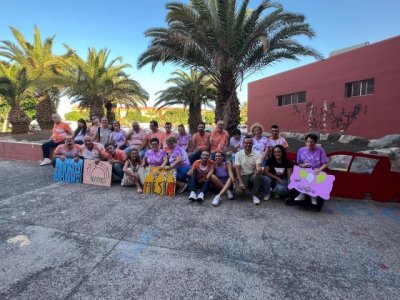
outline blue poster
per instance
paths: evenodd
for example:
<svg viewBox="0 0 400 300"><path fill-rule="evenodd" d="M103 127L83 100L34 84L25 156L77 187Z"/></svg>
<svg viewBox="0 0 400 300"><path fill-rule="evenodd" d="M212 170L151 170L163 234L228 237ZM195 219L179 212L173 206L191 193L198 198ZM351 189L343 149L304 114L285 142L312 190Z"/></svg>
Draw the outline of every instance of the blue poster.
<svg viewBox="0 0 400 300"><path fill-rule="evenodd" d="M82 177L83 161L84 160L80 159L76 163L73 159L69 158L68 158L63 161L62 162L60 158L56 158L56 163L54 175L54 181L56 182L75 183L81 183L82 181Z"/></svg>

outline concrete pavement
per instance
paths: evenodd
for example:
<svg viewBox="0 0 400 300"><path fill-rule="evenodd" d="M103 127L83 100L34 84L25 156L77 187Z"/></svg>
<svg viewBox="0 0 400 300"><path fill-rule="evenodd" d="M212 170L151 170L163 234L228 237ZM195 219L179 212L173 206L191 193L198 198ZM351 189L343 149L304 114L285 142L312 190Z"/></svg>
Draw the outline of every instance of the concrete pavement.
<svg viewBox="0 0 400 300"><path fill-rule="evenodd" d="M271 200L255 207L250 199L223 200L219 208L212 207L210 194L204 203L190 203L182 196L173 198L139 195L132 189L116 185L110 188L73 184L55 184L52 180L52 168L24 162L0 160L0 299L248 299L397 299L400 292L400 204L330 199L320 213L285 206L281 201Z"/></svg>

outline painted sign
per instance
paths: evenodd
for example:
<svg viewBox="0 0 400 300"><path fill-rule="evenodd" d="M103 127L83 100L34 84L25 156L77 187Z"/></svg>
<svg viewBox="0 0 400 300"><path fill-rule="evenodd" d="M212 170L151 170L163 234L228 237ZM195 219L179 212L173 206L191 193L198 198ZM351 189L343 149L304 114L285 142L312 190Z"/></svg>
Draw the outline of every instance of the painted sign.
<svg viewBox="0 0 400 300"><path fill-rule="evenodd" d="M326 174L325 172L320 172L319 174L315 175L313 170L309 168L302 168L298 166L294 166L293 173L290 179L289 189L293 189L293 188L302 193L307 194L313 197L317 197L318 196L326 200L330 199L330 193L333 187L333 183L335 179L335 176Z"/></svg>
<svg viewBox="0 0 400 300"><path fill-rule="evenodd" d="M83 162L80 158L76 163L73 159L69 158L65 158L63 162L60 158L56 158L56 162L54 174L54 178L53 176L55 182L76 183L81 183L82 181L82 172Z"/></svg>
<svg viewBox="0 0 400 300"><path fill-rule="evenodd" d="M103 186L111 187L112 171L112 165L105 161L98 161L86 159L84 161L83 184L87 184Z"/></svg>
<svg viewBox="0 0 400 300"><path fill-rule="evenodd" d="M146 194L164 195L171 196L175 196L176 174L176 169L168 170L162 170L158 167L147 167L145 173L144 185L143 192Z"/></svg>

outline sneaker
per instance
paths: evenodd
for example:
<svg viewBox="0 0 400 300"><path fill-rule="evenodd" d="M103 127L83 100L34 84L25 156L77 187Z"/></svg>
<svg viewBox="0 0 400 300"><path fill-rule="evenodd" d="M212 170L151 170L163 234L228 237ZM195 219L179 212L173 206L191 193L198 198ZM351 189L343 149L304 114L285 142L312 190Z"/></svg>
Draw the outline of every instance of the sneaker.
<svg viewBox="0 0 400 300"><path fill-rule="evenodd" d="M296 201L301 201L305 200L305 195L302 193L301 193L295 198L293 199Z"/></svg>
<svg viewBox="0 0 400 300"><path fill-rule="evenodd" d="M200 192L197 197L197 201L201 201L200 202L204 201L204 198L205 196L203 192Z"/></svg>
<svg viewBox="0 0 400 300"><path fill-rule="evenodd" d="M234 197L231 191L232 190L227 190L226 193L229 200L232 200Z"/></svg>
<svg viewBox="0 0 400 300"><path fill-rule="evenodd" d="M187 183L185 183L177 190L177 194L180 194L184 192L187 187Z"/></svg>
<svg viewBox="0 0 400 300"><path fill-rule="evenodd" d="M253 202L255 205L259 205L260 203L260 202L259 198L253 195Z"/></svg>
<svg viewBox="0 0 400 300"><path fill-rule="evenodd" d="M213 200L212 203L213 206L218 206L220 201L220 196L218 195L216 195Z"/></svg>
<svg viewBox="0 0 400 300"><path fill-rule="evenodd" d="M265 194L263 198L264 201L266 201L270 200L270 194Z"/></svg>
<svg viewBox="0 0 400 300"><path fill-rule="evenodd" d="M318 201L316 197L311 197L311 203L314 205L318 205Z"/></svg>
<svg viewBox="0 0 400 300"><path fill-rule="evenodd" d="M195 201L197 199L196 195L194 191L192 191L189 196L188 199L188 200Z"/></svg>
<svg viewBox="0 0 400 300"><path fill-rule="evenodd" d="M40 164L40 166L43 166L51 164L52 162L49 158L45 158Z"/></svg>

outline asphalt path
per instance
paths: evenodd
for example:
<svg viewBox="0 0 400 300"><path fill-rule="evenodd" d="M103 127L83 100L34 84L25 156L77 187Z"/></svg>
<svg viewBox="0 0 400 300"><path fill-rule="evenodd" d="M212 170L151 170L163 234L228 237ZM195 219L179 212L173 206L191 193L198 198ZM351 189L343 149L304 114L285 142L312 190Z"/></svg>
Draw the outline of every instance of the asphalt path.
<svg viewBox="0 0 400 300"><path fill-rule="evenodd" d="M255 207L250 198L228 200L224 198L219 207L211 206L212 194L202 203L189 203L184 196L170 198L137 194L133 189L115 185L111 188L74 184L53 183L53 167L41 167L32 163L0 160L0 299L400 299L400 204L342 199L330 199L320 213L287 206L281 201L274 199Z"/></svg>

